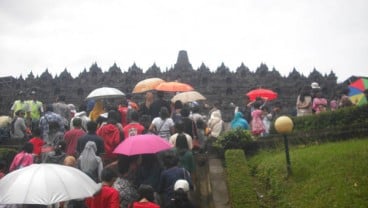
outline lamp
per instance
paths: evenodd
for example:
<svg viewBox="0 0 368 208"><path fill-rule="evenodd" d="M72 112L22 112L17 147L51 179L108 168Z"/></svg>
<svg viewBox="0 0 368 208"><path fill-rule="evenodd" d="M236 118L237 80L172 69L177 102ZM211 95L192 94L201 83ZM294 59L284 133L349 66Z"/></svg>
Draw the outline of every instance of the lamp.
<svg viewBox="0 0 368 208"><path fill-rule="evenodd" d="M286 157L287 169L288 175L291 175L291 165L289 153L288 143L287 134L289 134L292 132L293 128L293 121L287 116L279 116L281 117L277 118L274 125L277 132L281 134L283 134L284 139L285 153Z"/></svg>

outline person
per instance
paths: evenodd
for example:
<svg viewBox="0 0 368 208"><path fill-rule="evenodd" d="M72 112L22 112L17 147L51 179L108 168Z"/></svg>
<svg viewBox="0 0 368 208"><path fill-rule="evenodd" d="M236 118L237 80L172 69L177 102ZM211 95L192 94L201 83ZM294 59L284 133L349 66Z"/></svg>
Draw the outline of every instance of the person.
<svg viewBox="0 0 368 208"><path fill-rule="evenodd" d="M33 137L28 141L33 144L33 149L34 161L38 163L39 162L41 162L41 154L42 146L45 144L42 138L41 137L41 129L38 127L32 130Z"/></svg>
<svg viewBox="0 0 368 208"><path fill-rule="evenodd" d="M316 93L316 97L313 100L312 107L316 115L317 114L318 114L322 112L326 112L327 110L327 99L323 98L322 96L322 92L320 91Z"/></svg>
<svg viewBox="0 0 368 208"><path fill-rule="evenodd" d="M121 120L120 122L123 128L124 127L128 124L128 111L129 113L128 101L125 99L124 98L121 102L121 103L118 107L118 112L119 110Z"/></svg>
<svg viewBox="0 0 368 208"><path fill-rule="evenodd" d="M31 91L30 95L31 97L31 99L25 102L29 103L28 104L30 109L30 116L32 123L31 129L38 127L38 124L41 117L44 111L43 107L43 103L41 101L37 100L36 93L36 91Z"/></svg>
<svg viewBox="0 0 368 208"><path fill-rule="evenodd" d="M133 95L131 93L127 93L126 95L126 99L128 102L128 108L133 110L135 111L139 111L139 107L137 103L135 103L132 99Z"/></svg>
<svg viewBox="0 0 368 208"><path fill-rule="evenodd" d="M169 142L174 148L176 146L176 142L178 135L182 134L185 135L186 139L187 139L187 143L188 147L187 148L191 150L193 149L193 144L192 137L188 134L184 132L184 123L181 121L175 123L175 131L176 133L171 136L170 135Z"/></svg>
<svg viewBox="0 0 368 208"><path fill-rule="evenodd" d="M91 121L95 121L99 118L101 114L105 113L104 104L103 106L103 101L101 100L97 100L94 105L93 109L92 110L89 114L89 118Z"/></svg>
<svg viewBox="0 0 368 208"><path fill-rule="evenodd" d="M251 114L252 116L251 126L251 130L252 134L256 136L260 135L265 132L265 127L262 120L262 110L260 110L260 106L263 104L259 102L255 102L253 105L254 109Z"/></svg>
<svg viewBox="0 0 368 208"><path fill-rule="evenodd" d="M141 162L137 169L136 174L134 185L135 183L138 188L141 184L146 184L151 186L154 190L156 192L158 192L159 178L161 173L163 169L162 165L160 163L156 154L145 154L141 155Z"/></svg>
<svg viewBox="0 0 368 208"><path fill-rule="evenodd" d="M18 100L15 100L10 110L11 110L11 114L14 118L16 116L15 113L20 110L22 110L26 113L29 114L25 117L30 117L30 109L29 105L25 100L25 92L23 91L19 91L18 96Z"/></svg>
<svg viewBox="0 0 368 208"><path fill-rule="evenodd" d="M130 165L125 163L127 161L119 160L117 165L119 176L115 182L114 181L113 187L119 192L120 202L120 207L123 208L127 208L131 204L138 198L138 194L133 182L129 178L129 173Z"/></svg>
<svg viewBox="0 0 368 208"><path fill-rule="evenodd" d="M64 160L66 157L67 156L65 150L66 152L66 145L65 141L61 140L54 146L52 151L45 153L43 153L42 160L43 163L50 163L59 164L63 164Z"/></svg>
<svg viewBox="0 0 368 208"><path fill-rule="evenodd" d="M180 111L181 115L181 119L183 123L184 131L186 133L190 135L193 141L193 143L198 144L197 128L195 122L191 119L189 118L190 112L189 108L185 107Z"/></svg>
<svg viewBox="0 0 368 208"><path fill-rule="evenodd" d="M110 168L104 168L101 173L102 187L100 191L92 197L86 199L85 202L88 208L119 208L120 205L119 192L115 189L112 186L117 178L117 173L116 175L115 171Z"/></svg>
<svg viewBox="0 0 368 208"><path fill-rule="evenodd" d="M158 204L154 203L155 198L154 195L154 189L149 185L143 184L139 186L138 191L138 195L139 195L138 199L134 202L133 202L132 206L129 207L133 208L160 208L160 206Z"/></svg>
<svg viewBox="0 0 368 208"><path fill-rule="evenodd" d="M86 108L84 104L83 103L80 107L79 105L79 112L77 112L75 113L73 118L72 118L70 123L71 125L70 124L70 129L73 129L74 128L73 124L73 120L76 118L80 118L82 121L82 123L81 128L86 131L87 129L87 124L89 120L90 120L86 111Z"/></svg>
<svg viewBox="0 0 368 208"><path fill-rule="evenodd" d="M33 156L32 154L33 150L33 146L31 143L27 142L28 143L25 143L22 149L22 151L15 155L14 159L13 159L9 169L10 172L33 164Z"/></svg>
<svg viewBox="0 0 368 208"><path fill-rule="evenodd" d="M221 112L220 110L216 108L216 110L212 111L212 113L210 115L210 119L208 120L207 125L209 133L208 134L212 141L213 140L215 139L222 133L223 129L224 123L222 119Z"/></svg>
<svg viewBox="0 0 368 208"><path fill-rule="evenodd" d="M368 89L365 89L363 92L366 99L368 102Z"/></svg>
<svg viewBox="0 0 368 208"><path fill-rule="evenodd" d="M17 112L16 110L15 116L12 121L11 124L11 132L10 130L11 139L21 141L25 141L28 139L27 136L27 128L24 117L25 117L25 113L24 110L18 110Z"/></svg>
<svg viewBox="0 0 368 208"><path fill-rule="evenodd" d="M310 115L312 114L312 97L310 93L310 91L311 91L309 87L306 86L301 89L300 93L297 98L296 106L297 112L297 116L301 116Z"/></svg>
<svg viewBox="0 0 368 208"><path fill-rule="evenodd" d="M147 92L146 91L145 98L144 102L140 104L138 112L140 117L145 116L143 115L150 117L148 118L149 122L151 122L153 118L152 117L152 113L151 106L154 100L154 96L152 92Z"/></svg>
<svg viewBox="0 0 368 208"><path fill-rule="evenodd" d="M340 98L338 102L338 108L350 107L354 105L352 101L350 99L348 95L349 93L349 88L346 88L342 89L342 90L340 94Z"/></svg>
<svg viewBox="0 0 368 208"><path fill-rule="evenodd" d="M47 105L45 110L46 110L44 115L40 118L39 126L41 129L42 133L42 137L46 144L53 146L55 146L61 133L63 137L64 133L65 125L63 118L58 114L54 113L52 105Z"/></svg>
<svg viewBox="0 0 368 208"><path fill-rule="evenodd" d="M167 151L163 156L163 159L164 165L166 169L161 173L160 177L159 188L159 192L162 196L162 203L165 207L174 196L174 185L177 180L181 179L185 179L189 181L190 186L192 186L192 182L191 180L190 173L184 168L178 167L178 164L179 160L175 152L171 151Z"/></svg>
<svg viewBox="0 0 368 208"><path fill-rule="evenodd" d="M270 127L271 129L272 117L272 113L270 111L268 106L263 106L262 109L263 114L262 117L263 117L262 121L265 127L265 130L263 134L262 135L262 136L266 136L269 135Z"/></svg>
<svg viewBox="0 0 368 208"><path fill-rule="evenodd" d="M244 118L242 113L240 112L236 112L233 119L232 120L230 124L231 129L233 129L240 128L245 130L249 130L249 126L248 122Z"/></svg>
<svg viewBox="0 0 368 208"><path fill-rule="evenodd" d="M89 141L85 146L84 150L83 150L78 159L78 168L91 177L94 181L99 182L101 179L101 174L103 167L102 158L96 155L97 148L95 143L91 141Z"/></svg>
<svg viewBox="0 0 368 208"><path fill-rule="evenodd" d="M104 160L106 163L110 163L116 159L116 154L113 153L114 150L118 145L124 138L124 134L120 130L118 126L118 122L117 118L119 114L116 110L110 110L108 114L108 119L107 123L103 125L97 130L96 134L101 137L103 138L104 144L104 149L105 155Z"/></svg>
<svg viewBox="0 0 368 208"><path fill-rule="evenodd" d="M162 107L166 107L168 111L168 114L171 115L171 106L170 102L164 99L164 92L160 91L157 91L157 98L151 105L151 118L155 118L159 116Z"/></svg>
<svg viewBox="0 0 368 208"><path fill-rule="evenodd" d="M6 174L6 170L7 166L6 168L6 162L4 160L0 160L0 179L4 177Z"/></svg>
<svg viewBox="0 0 368 208"><path fill-rule="evenodd" d="M201 113L200 115L200 106L198 105L194 105L192 108L192 112L189 117L197 124L197 123L199 120L204 121L205 121L205 115L204 117Z"/></svg>
<svg viewBox="0 0 368 208"><path fill-rule="evenodd" d="M180 179L176 181L174 185L174 194L166 208L195 208L195 205L189 199L188 193L189 191L190 190L188 181L181 179Z"/></svg>
<svg viewBox="0 0 368 208"><path fill-rule="evenodd" d="M251 107L248 105L250 102L249 96L245 95L244 94L243 101L243 105L240 107L235 107L234 115L237 112L241 112L246 120L247 120L248 124L251 122Z"/></svg>
<svg viewBox="0 0 368 208"><path fill-rule="evenodd" d="M172 119L168 116L170 115L168 110L166 107L162 107L160 111L160 116L153 119L151 124L149 128L149 131L156 133L158 135L164 139L166 139L168 142L170 137L174 132L174 123Z"/></svg>
<svg viewBox="0 0 368 208"><path fill-rule="evenodd" d="M75 156L77 155L77 151L76 149L78 141L78 139L85 135L86 134L84 130L82 128L82 120L79 118L74 118L72 121L74 127L75 128L71 129L64 134L64 139L66 143L66 154Z"/></svg>
<svg viewBox="0 0 368 208"><path fill-rule="evenodd" d="M145 127L138 122L139 116L137 112L136 111L132 111L131 114L131 122L127 125L124 128L123 126L124 137L127 138L131 136L133 136L138 135L143 133L145 129Z"/></svg>
<svg viewBox="0 0 368 208"><path fill-rule="evenodd" d="M87 124L87 134L86 134L78 139L77 141L77 145L76 150L79 155L83 150L84 149L86 144L88 141L92 141L95 142L97 148L96 155L101 156L102 153L104 153L104 143L103 138L99 136L96 134L97 128L97 123L93 121L89 121Z"/></svg>
<svg viewBox="0 0 368 208"><path fill-rule="evenodd" d="M67 156L66 156L63 162L63 165L76 168L77 166L77 161L75 157L73 156L69 156L71 155Z"/></svg>
<svg viewBox="0 0 368 208"><path fill-rule="evenodd" d="M56 102L52 104L54 113L58 114L59 115L63 118L64 126L69 126L69 124L71 117L71 111L68 105L67 103L66 105L66 99L65 95L60 95L56 97Z"/></svg>
<svg viewBox="0 0 368 208"><path fill-rule="evenodd" d="M192 152L188 147L186 136L183 134L179 134L176 140L176 144L174 150L176 153L178 157L179 161L178 166L181 167L185 168L188 172L192 174L195 170L195 166L194 157Z"/></svg>
<svg viewBox="0 0 368 208"><path fill-rule="evenodd" d="M171 118L173 119L174 123L181 121L182 117L181 113L180 113L183 107L183 103L179 100L178 100L176 101L175 101L174 105L174 109L172 113Z"/></svg>

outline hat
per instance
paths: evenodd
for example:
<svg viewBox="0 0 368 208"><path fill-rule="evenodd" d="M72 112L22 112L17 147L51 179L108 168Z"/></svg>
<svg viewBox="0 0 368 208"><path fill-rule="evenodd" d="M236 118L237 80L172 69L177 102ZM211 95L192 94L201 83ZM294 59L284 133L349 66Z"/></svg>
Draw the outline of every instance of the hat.
<svg viewBox="0 0 368 208"><path fill-rule="evenodd" d="M37 93L35 91L30 91L32 92L29 94L34 95Z"/></svg>
<svg viewBox="0 0 368 208"><path fill-rule="evenodd" d="M180 179L176 181L174 187L174 191L176 191L180 189L181 189L185 192L188 192L189 190L189 183L186 181L188 180Z"/></svg>
<svg viewBox="0 0 368 208"><path fill-rule="evenodd" d="M21 91L18 92L18 95L24 95L25 93L25 92L21 90Z"/></svg>
<svg viewBox="0 0 368 208"><path fill-rule="evenodd" d="M319 89L320 87L318 83L317 82L313 82L311 85L311 88L314 89Z"/></svg>

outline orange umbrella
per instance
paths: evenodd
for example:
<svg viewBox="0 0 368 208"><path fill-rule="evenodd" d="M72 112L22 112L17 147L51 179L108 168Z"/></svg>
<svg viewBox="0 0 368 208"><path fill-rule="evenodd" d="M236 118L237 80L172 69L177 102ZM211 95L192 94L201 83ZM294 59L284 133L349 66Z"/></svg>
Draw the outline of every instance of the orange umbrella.
<svg viewBox="0 0 368 208"><path fill-rule="evenodd" d="M132 92L133 93L140 93L155 89L155 87L164 82L166 82L165 81L159 78L147 78L149 79L145 79L137 83Z"/></svg>
<svg viewBox="0 0 368 208"><path fill-rule="evenodd" d="M194 90L193 87L187 84L178 82L164 82L157 86L155 89L159 91L172 92L183 92L190 91Z"/></svg>

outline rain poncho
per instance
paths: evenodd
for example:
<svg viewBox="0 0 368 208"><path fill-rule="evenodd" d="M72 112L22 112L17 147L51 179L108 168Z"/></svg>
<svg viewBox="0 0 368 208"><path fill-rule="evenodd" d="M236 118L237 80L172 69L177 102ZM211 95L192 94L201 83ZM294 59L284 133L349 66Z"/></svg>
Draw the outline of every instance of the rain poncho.
<svg viewBox="0 0 368 208"><path fill-rule="evenodd" d="M100 181L101 177L101 174L103 167L102 159L98 156L96 156L97 147L96 146L95 142L91 141L89 141L85 146L85 147L80 156L78 159L78 165L81 170L87 174L93 179L96 181Z"/></svg>
<svg viewBox="0 0 368 208"><path fill-rule="evenodd" d="M223 122L220 110L216 110L212 112L210 118L208 122L208 128L210 128L210 136L217 138L223 130L224 122Z"/></svg>
<svg viewBox="0 0 368 208"><path fill-rule="evenodd" d="M97 100L99 101L96 101L94 106L92 110L89 115L90 120L95 121L96 121L96 120L101 114L105 113L103 104L102 100Z"/></svg>
<svg viewBox="0 0 368 208"><path fill-rule="evenodd" d="M231 127L232 129L241 128L247 130L249 130L249 126L248 122L244 119L243 114L240 112L236 112L238 113L235 113L233 120L231 122Z"/></svg>

